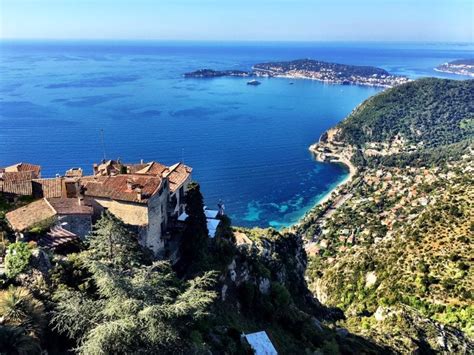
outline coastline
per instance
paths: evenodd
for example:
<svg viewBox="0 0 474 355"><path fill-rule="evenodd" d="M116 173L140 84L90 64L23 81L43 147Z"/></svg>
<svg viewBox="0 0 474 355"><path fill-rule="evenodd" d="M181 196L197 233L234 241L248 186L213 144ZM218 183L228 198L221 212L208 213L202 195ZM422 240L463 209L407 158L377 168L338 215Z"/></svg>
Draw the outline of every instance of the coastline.
<svg viewBox="0 0 474 355"><path fill-rule="evenodd" d="M308 80L317 81L325 84L334 85L340 85L347 86L351 85L371 87L387 89L394 87L396 85L391 85L374 83L370 83L359 81L352 81L345 85L342 81L328 80L320 79L315 77L286 74L278 74L271 76L257 75L257 77L263 77L278 78L292 80Z"/></svg>
<svg viewBox="0 0 474 355"><path fill-rule="evenodd" d="M340 187L344 186L352 181L357 173L357 169L350 161L341 156L335 154L333 155L337 160L330 160L329 162L335 164L341 164L348 168L349 171L348 175L324 196L313 206L313 208L323 204L329 201L333 193L338 191ZM309 146L310 152L314 154L317 161L322 162L327 162L329 161L320 158L315 149L318 143Z"/></svg>
<svg viewBox="0 0 474 355"><path fill-rule="evenodd" d="M463 76L467 78L472 78L474 77L474 73L463 72L461 71L455 70L443 69L436 67L432 70L442 73L445 73L455 75Z"/></svg>
<svg viewBox="0 0 474 355"><path fill-rule="evenodd" d="M294 223L285 228L293 231L304 223L306 218L312 214L314 209L329 202L331 206L327 206L327 210L331 210L336 208L347 200L349 193L341 193L342 188L352 182L359 171L352 163L347 155L346 149L341 149L341 152L337 152L331 151L330 155L320 152L324 149L327 149L327 142L322 142L320 138L319 142L312 144L308 149L315 156L316 161L329 163L340 164L344 165L349 171L347 176L343 180L339 182L329 191L320 198L316 202L305 214ZM338 130L333 128L328 131L328 136L332 138Z"/></svg>

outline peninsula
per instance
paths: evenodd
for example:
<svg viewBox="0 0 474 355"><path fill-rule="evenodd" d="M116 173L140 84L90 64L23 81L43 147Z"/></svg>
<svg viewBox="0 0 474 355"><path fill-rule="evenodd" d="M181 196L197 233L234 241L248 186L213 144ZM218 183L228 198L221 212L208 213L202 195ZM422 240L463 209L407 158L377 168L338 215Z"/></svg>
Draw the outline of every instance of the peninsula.
<svg viewBox="0 0 474 355"><path fill-rule="evenodd" d="M408 82L408 78L403 76L393 75L383 69L370 66L361 66L333 63L309 59L301 59L290 61L261 63L256 64L252 67L252 71L241 71L231 70L217 71L209 69L203 69L183 74L187 78L211 78L227 76L260 77L278 77L296 79L311 79L333 84L352 85L362 85L382 87L393 87Z"/></svg>
<svg viewBox="0 0 474 355"><path fill-rule="evenodd" d="M185 79L186 78L211 78L227 76L246 77L252 76L254 75L250 72L238 70L224 70L218 71L220 70L205 69L201 69L196 71L184 74Z"/></svg>
<svg viewBox="0 0 474 355"><path fill-rule="evenodd" d="M474 77L474 58L469 59L462 59L444 63L435 68L436 71L454 74Z"/></svg>

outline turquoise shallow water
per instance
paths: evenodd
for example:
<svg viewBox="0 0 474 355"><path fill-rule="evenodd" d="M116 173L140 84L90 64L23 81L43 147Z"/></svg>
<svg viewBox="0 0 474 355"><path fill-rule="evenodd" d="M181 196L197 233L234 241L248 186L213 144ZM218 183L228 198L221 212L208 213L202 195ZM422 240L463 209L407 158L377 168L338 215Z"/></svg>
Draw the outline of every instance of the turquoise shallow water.
<svg viewBox="0 0 474 355"><path fill-rule="evenodd" d="M104 130L106 158L120 158L124 161L156 160L169 164L183 160L194 168L194 177L201 183L207 204L213 208L221 199L236 225L281 227L295 222L324 195L346 176L346 170L340 165L316 163L307 149L326 130L342 119L356 106L380 89L364 87L328 85L306 80L295 80L293 86L288 79L264 79L259 87L248 86L245 79L223 78L209 80L183 79L182 73L200 68L231 69L249 69L252 64L263 61L311 57L317 59L353 64L378 65L390 71L415 77L432 75L445 76L432 70L437 64L450 59L472 56L472 45L395 45L373 44L359 45L336 43L314 44L256 44L125 42L1 42L0 50L0 166L24 160L42 164L44 176L53 176L73 166L81 166L90 172L92 164L103 157L99 130Z"/></svg>

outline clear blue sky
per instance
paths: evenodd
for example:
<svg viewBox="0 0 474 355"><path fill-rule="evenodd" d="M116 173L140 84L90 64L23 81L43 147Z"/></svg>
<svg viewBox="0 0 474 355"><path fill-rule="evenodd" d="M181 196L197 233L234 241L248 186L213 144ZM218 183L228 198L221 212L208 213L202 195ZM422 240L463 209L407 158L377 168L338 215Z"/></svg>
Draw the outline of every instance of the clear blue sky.
<svg viewBox="0 0 474 355"><path fill-rule="evenodd" d="M188 40L293 40L316 41L324 40L371 41L453 41L474 42L474 0L0 0L0 38L117 39L165 39Z"/></svg>

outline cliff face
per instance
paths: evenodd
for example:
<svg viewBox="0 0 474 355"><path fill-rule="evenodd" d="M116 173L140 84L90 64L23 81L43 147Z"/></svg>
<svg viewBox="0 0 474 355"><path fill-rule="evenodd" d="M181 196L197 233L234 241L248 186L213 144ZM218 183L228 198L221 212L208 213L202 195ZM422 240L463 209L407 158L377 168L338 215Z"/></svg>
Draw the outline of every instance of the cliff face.
<svg viewBox="0 0 474 355"><path fill-rule="evenodd" d="M472 177L474 152L472 122L474 115L472 82L462 82L433 79L424 79L386 91L366 101L335 129L331 130L312 148L321 159L338 160L351 151L350 161L358 168L358 175L343 189L347 199L334 207L331 213L321 214L320 209L314 210L315 218L307 217L298 230L312 247L306 274L309 286L322 304L343 310L346 318L341 324L354 333L371 339L403 353L436 351L450 353L469 353L473 350L472 334L473 325L472 288L474 281L472 272L473 236L472 232L474 185Z"/></svg>
<svg viewBox="0 0 474 355"><path fill-rule="evenodd" d="M386 353L387 349L372 343L361 337L355 336L344 329L336 327L336 321L343 318L342 311L323 306L308 289L305 277L305 272L307 265L307 257L301 237L292 233L280 233L272 229L239 229L234 232L237 240L237 249L221 276L219 281L220 301L216 303L212 313L216 315L210 334L211 348L217 351L229 351L228 344L235 342L232 333L251 332L265 330L280 353L287 354L300 353L304 351L328 353L340 352L347 353L354 351L377 354Z"/></svg>

